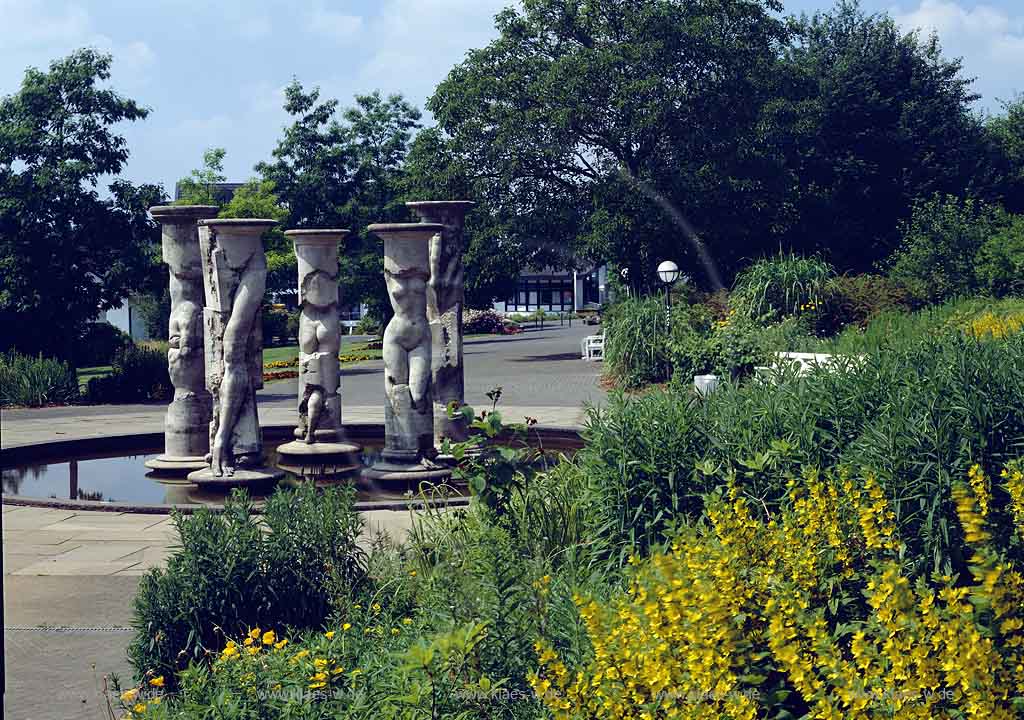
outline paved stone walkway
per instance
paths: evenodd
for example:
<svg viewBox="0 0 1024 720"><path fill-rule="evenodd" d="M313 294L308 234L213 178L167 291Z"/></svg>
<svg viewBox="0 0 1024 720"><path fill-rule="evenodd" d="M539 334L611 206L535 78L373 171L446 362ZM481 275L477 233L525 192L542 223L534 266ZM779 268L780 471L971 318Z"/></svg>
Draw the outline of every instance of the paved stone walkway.
<svg viewBox="0 0 1024 720"><path fill-rule="evenodd" d="M167 516L56 510L3 505L4 664L7 670L4 718L22 720L108 719L103 678L111 672L131 678L123 651L130 637L131 601L140 575L162 564L178 539ZM595 330L578 324L571 328L556 326L512 336L476 338L466 342L467 402L481 408L490 406L486 394L496 385L502 385L501 411L510 421L535 416L544 425L579 426L585 416L582 403L600 403L604 396L597 383L600 365L579 360L580 339ZM40 442L163 431L164 405L48 407L42 409L0 411L0 442L4 448ZM352 423L383 422L382 361L370 361L343 369L344 421ZM270 425L294 422L295 380L270 383L259 394L261 423ZM410 512L381 510L362 514L368 533L384 532L403 537L411 520Z"/></svg>

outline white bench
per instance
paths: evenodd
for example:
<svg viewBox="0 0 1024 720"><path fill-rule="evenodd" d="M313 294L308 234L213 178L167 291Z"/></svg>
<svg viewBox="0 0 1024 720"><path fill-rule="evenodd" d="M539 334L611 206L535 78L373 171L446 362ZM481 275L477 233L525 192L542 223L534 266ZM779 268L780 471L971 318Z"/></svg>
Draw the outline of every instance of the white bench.
<svg viewBox="0 0 1024 720"><path fill-rule="evenodd" d="M581 343L581 359L587 361L603 361L604 339L604 335L593 335L584 337Z"/></svg>

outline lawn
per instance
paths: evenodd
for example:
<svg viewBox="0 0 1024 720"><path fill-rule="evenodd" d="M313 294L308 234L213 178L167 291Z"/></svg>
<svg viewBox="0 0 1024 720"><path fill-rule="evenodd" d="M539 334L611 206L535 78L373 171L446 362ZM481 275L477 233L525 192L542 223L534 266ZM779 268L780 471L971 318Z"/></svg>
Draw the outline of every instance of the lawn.
<svg viewBox="0 0 1024 720"><path fill-rule="evenodd" d="M98 366L82 368L78 368L76 371L78 382L80 386L87 385L90 379L107 376L112 373L112 368L109 364L102 366Z"/></svg>

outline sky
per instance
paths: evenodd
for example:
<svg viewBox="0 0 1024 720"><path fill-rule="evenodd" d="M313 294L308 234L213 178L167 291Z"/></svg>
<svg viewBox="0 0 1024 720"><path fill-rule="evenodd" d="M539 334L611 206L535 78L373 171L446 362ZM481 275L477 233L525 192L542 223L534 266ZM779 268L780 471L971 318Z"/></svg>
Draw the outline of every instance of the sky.
<svg viewBox="0 0 1024 720"><path fill-rule="evenodd" d="M52 60L86 45L114 54L111 86L152 111L146 120L121 126L132 154L122 175L133 182L159 182L171 193L175 182L200 165L204 148L225 147L225 171L230 181L243 181L253 176L253 164L269 157L288 118L282 107L284 87L295 77L305 86L320 86L323 97L338 98L345 108L356 94L380 90L386 94L399 92L420 108L452 66L461 61L469 49L485 46L495 35L493 17L509 0L0 0L0 96L17 92L25 67L46 68ZM977 109L992 112L1024 89L1024 0L861 0L865 11L888 11L902 27L937 31L947 56L963 58L967 74L977 78L974 89L983 96ZM787 0L786 12L797 13L829 8L828 0Z"/></svg>

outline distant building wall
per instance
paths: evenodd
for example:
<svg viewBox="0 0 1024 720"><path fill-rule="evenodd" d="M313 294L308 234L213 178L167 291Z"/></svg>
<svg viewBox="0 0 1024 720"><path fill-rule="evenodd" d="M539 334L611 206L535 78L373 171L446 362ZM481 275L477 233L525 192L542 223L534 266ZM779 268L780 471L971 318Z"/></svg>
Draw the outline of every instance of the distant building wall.
<svg viewBox="0 0 1024 720"><path fill-rule="evenodd" d="M119 307L106 311L105 316L100 320L111 324L129 335L133 340L142 341L150 339L144 323L138 311L132 307L130 301L126 300Z"/></svg>
<svg viewBox="0 0 1024 720"><path fill-rule="evenodd" d="M538 310L549 312L571 312L598 307L608 302L607 283L607 268L602 265L587 272L546 269L538 271L529 269L518 277L514 291L509 296L493 302L493 310L502 313L532 313Z"/></svg>

